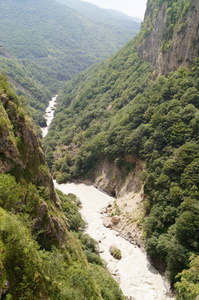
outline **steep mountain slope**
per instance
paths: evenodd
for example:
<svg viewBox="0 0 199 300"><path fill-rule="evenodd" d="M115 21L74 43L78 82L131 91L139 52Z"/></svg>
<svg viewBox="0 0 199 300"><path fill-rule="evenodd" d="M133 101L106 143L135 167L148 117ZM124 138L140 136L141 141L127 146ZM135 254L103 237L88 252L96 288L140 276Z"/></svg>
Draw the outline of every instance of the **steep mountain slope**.
<svg viewBox="0 0 199 300"><path fill-rule="evenodd" d="M31 1L15 1L11 0L7 1L3 0L1 4L1 18L0 22L1 30L1 46L10 52L19 59L27 59L37 63L42 71L42 67L46 69L46 75L54 81L62 82L72 78L76 74L90 65L108 57L115 52L132 37L132 33L127 30L111 25L108 26L102 23L78 14L73 10L53 0ZM39 79L42 83L46 83L44 78ZM52 74L47 73L50 67Z"/></svg>
<svg viewBox="0 0 199 300"><path fill-rule="evenodd" d="M74 75L91 65L104 59L114 53L137 33L139 29L139 24L135 23L136 29L127 29L123 26L116 25L115 23L99 21L80 15L73 10L53 0L31 1L23 1L3 0L1 3L1 13L0 26L1 30L0 39L0 72L6 75L19 95L23 95L26 102L30 104L30 111L36 123L41 126L45 123L43 116L45 109L50 98L66 81L74 77Z"/></svg>
<svg viewBox="0 0 199 300"><path fill-rule="evenodd" d="M100 299L115 299L122 300L123 296L117 284L103 267L103 263L98 255L96 242L82 232L85 224L78 212L77 207L78 200L74 195L66 196L59 192L59 198L56 192L45 159L41 144L32 121L21 105L19 100L10 88L5 78L1 74L0 82L0 191L0 299L11 299L15 300L30 299L57 299ZM76 232L78 239L72 234L72 230Z"/></svg>
<svg viewBox="0 0 199 300"><path fill-rule="evenodd" d="M159 74L167 74L169 71L178 69L180 65L187 68L193 65L197 56L199 55L198 32L199 4L197 0L193 1L189 0L177 1L156 1L150 0L146 12L144 26L143 24L145 34L140 36L137 48L139 57L140 57L151 62Z"/></svg>
<svg viewBox="0 0 199 300"><path fill-rule="evenodd" d="M136 175L135 169L140 159L145 162L144 170L140 175L144 185L144 194L143 203L146 215L142 224L147 237L146 248L158 268L165 271L172 284L178 289L179 299L195 299L199 292L198 279L198 271L192 275L191 270L196 270L198 266L199 238L198 234L199 206L199 183L198 179L199 165L199 142L198 137L199 127L199 85L198 42L191 43L198 40L198 18L193 22L190 15L198 15L198 1L175 1L149 0L145 19L140 33L116 54L100 65L89 69L67 84L59 96L59 104L56 116L52 124L51 129L45 140L47 159L54 175L60 182L69 180L73 178L83 178L90 177L93 181L98 175L100 163L107 159L120 170L110 181L114 180L114 184L109 192L117 196L119 192L117 187L118 183L125 180L129 174ZM169 31L165 33L168 24L170 24ZM175 51L174 46L181 42L178 46ZM166 65L166 57L170 59Z"/></svg>
<svg viewBox="0 0 199 300"><path fill-rule="evenodd" d="M37 65L26 60L18 60L14 58L12 60L2 57L0 60L0 68L2 73L6 74L7 78L10 82L14 91L21 97L21 100L26 107L26 109L30 112L32 117L33 117L34 121L37 125L37 129L40 130L40 126L45 126L44 113L45 109L48 104L49 100L51 97L52 93L55 93L55 89L51 86L51 88L47 87L39 81L40 76L42 76L40 69ZM2 49L2 54L6 53ZM6 51L7 57L9 55Z"/></svg>

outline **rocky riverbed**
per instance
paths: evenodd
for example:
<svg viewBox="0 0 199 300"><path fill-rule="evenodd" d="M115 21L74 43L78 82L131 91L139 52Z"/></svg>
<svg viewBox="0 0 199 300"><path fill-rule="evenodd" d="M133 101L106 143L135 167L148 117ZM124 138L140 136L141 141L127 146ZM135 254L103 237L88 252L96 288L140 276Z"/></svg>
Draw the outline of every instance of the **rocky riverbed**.
<svg viewBox="0 0 199 300"><path fill-rule="evenodd" d="M93 238L99 242L99 249L101 257L107 262L107 267L113 276L119 283L124 295L128 297L128 299L139 300L164 300L175 299L170 295L169 286L165 279L160 275L158 271L154 269L147 258L146 254L135 243L131 243L122 237L118 232L104 226L103 221L106 211L107 206L111 207L114 203L114 198L98 190L93 185L86 185L82 183L76 184L78 183L58 184L55 181L55 187L66 193L74 193L79 197L82 203L82 209L81 211L82 215L88 224L87 233ZM121 259L114 258L110 253L110 246L113 245L121 250Z"/></svg>

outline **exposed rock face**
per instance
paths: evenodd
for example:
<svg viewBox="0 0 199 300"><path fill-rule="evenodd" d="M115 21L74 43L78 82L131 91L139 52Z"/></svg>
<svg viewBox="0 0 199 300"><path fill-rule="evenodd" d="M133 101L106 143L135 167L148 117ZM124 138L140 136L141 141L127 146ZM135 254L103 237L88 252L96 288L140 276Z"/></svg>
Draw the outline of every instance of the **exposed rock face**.
<svg viewBox="0 0 199 300"><path fill-rule="evenodd" d="M143 186L139 176L143 170L144 166L144 162L138 159L129 156L125 156L125 160L131 163L134 163L135 167L133 171L128 173L124 175L124 170L117 167L115 163L107 160L105 160L99 164L95 171L94 178L94 184L97 188L102 190L108 193L116 198L113 204L109 204L107 208L102 211L103 217L103 225L108 228L111 228L117 231L119 235L126 239L133 244L136 244L144 248L143 232L139 224L144 215L143 206L143 201L144 195L143 190Z"/></svg>
<svg viewBox="0 0 199 300"><path fill-rule="evenodd" d="M27 114L23 109L15 96L13 94L14 99L4 94L1 95L0 108L0 173L10 173L16 177L17 181L23 184L25 180L27 184L32 183L38 188L45 189L48 194L49 202L40 201L37 207L35 207L35 213L31 216L33 220L33 231L36 233L40 231L45 233L40 237L41 241L41 246L43 241L50 240L51 243L58 244L63 248L65 248L67 240L66 232L69 228L67 220L62 211L60 201L54 189L53 181L48 168L39 138L31 118Z"/></svg>
<svg viewBox="0 0 199 300"><path fill-rule="evenodd" d="M94 186L101 190L102 190L115 197L121 197L133 191L136 192L140 191L142 185L138 175L143 169L143 164L144 164L141 160L130 157L125 157L125 160L135 164L135 169L131 172L125 174L124 170L120 168L113 162L106 160L106 159L100 163L96 169L94 176Z"/></svg>
<svg viewBox="0 0 199 300"><path fill-rule="evenodd" d="M14 172L16 177L19 179L26 173L26 180L27 180L39 186L45 186L50 192L51 197L57 205L59 205L59 201L54 190L52 179L47 166L41 144L33 123L31 119L20 106L15 102L11 101L7 95L1 95L0 108L0 173Z"/></svg>
<svg viewBox="0 0 199 300"><path fill-rule="evenodd" d="M164 1L156 16L155 15L155 10L152 11L150 5L147 6L145 17L145 23L146 21L148 30L152 24L152 29L149 35L145 37L143 41L137 45L138 56L144 59L150 61L157 71L158 75L162 74L166 74L170 71L178 69L181 65L186 68L190 67L193 62L194 62L195 58L199 56L199 2L195 0L191 2L191 3L185 13L181 17L178 24L175 26L171 42L166 51L162 51L162 45L164 37L164 33L167 25L166 23L167 1Z"/></svg>

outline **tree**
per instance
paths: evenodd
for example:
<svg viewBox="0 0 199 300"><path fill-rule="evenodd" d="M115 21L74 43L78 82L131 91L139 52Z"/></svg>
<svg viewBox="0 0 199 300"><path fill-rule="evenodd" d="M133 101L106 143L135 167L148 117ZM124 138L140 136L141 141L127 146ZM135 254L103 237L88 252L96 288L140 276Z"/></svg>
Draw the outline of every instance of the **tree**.
<svg viewBox="0 0 199 300"><path fill-rule="evenodd" d="M0 206L7 210L11 210L11 209L15 208L16 203L19 201L19 183L18 185L14 177L9 174L0 174Z"/></svg>

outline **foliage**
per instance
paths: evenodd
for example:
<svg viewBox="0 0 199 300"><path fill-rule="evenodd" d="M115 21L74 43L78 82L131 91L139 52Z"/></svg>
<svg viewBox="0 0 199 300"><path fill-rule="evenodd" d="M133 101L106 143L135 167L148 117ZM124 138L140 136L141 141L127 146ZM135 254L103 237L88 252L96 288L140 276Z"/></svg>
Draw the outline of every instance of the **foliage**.
<svg viewBox="0 0 199 300"><path fill-rule="evenodd" d="M0 174L0 206L7 210L11 210L12 209L16 206L18 198L19 198L19 184L17 184L15 178L9 174Z"/></svg>
<svg viewBox="0 0 199 300"><path fill-rule="evenodd" d="M86 226L78 211L79 201L74 195L64 195L58 192L63 203L63 210L53 188L52 182L36 132L30 118L21 106L19 99L9 86L5 78L0 75L0 92L1 96L0 109L0 133L1 137L0 152L0 166L1 170L0 179L0 290L8 290L3 297L14 300L37 299L47 300L78 299L89 299L98 300L102 299L100 290L102 286L94 278L89 264L100 266L101 280L112 281L111 274L104 274L104 265L95 248L82 246L83 242L79 242L69 230L69 226L78 236ZM121 295L119 299L123 298L117 282L110 293ZM87 237L84 244L88 245L91 238ZM92 241L90 245L97 245Z"/></svg>
<svg viewBox="0 0 199 300"><path fill-rule="evenodd" d="M113 54L139 31L139 24L132 21L129 23L133 26L126 27L127 20L119 25L111 21L113 18L110 13L107 21L99 20L92 18L92 12L88 13L88 17L77 13L73 10L66 6L65 7L54 0L30 1L22 2L24 1L3 0L1 4L1 14L0 25L2 30L0 54L0 72L6 75L12 84L13 88L23 100L24 104L28 105L28 109L37 125L38 130L40 131L39 126L45 126L44 116L46 107L50 99L66 81L72 78L79 72ZM104 12L99 9L100 15Z"/></svg>
<svg viewBox="0 0 199 300"><path fill-rule="evenodd" d="M2 13L0 23L2 29L1 44L2 48L1 51L3 56L5 56L9 64L14 64L16 59L26 67L30 77L35 77L45 86L52 90L52 83L54 91L80 71L84 70L89 66L106 58L117 51L123 45L134 35L131 29L127 29L123 26L118 26L112 24L110 20L105 23L93 19L91 14L88 17L78 14L73 10L66 6L62 5L56 1L45 0L32 2L28 1L24 4L23 1L3 0L1 4L1 11ZM139 28L136 27L135 31L138 32Z"/></svg>
<svg viewBox="0 0 199 300"><path fill-rule="evenodd" d="M145 161L145 170L143 174L146 215L143 224L147 239L147 252L154 260L162 261L167 275L171 283L178 289L179 299L194 298L198 292L198 281L199 221L199 183L198 179L199 161L199 143L198 139L199 123L199 65L197 60L191 70L186 70L182 67L174 72L156 78L155 73L150 64L138 58L136 47L151 31L153 25L147 17L139 36L128 44L115 55L99 65L95 66L80 74L65 86L58 99L58 109L50 131L45 140L45 146L49 163L57 179L61 182L82 176L93 170L98 162L107 157L117 163L121 161L125 162L127 156L140 158ZM81 298L97 299L97 289L93 278L89 277L90 269L79 264L80 249L74 246L67 253L58 249L49 251L43 250L43 262L45 256L46 268L50 283L55 277L55 285L51 286L50 294L52 299ZM189 1L168 0L166 10L166 25L163 39L162 50L166 51L170 45L171 39L175 30L181 30L187 26L186 22L180 24L180 15L184 16L189 5ZM97 270L101 267L101 262L97 257L95 242L80 232L76 232L90 264ZM54 48L43 44L39 51L31 50L28 55L34 58L34 62L39 60L41 66L46 68L47 54L51 54L54 59L51 63L62 69L57 61ZM64 205L66 214L73 224L73 229L77 231L83 226L73 206L69 208L69 199L64 199ZM152 12L154 19L158 12L158 8L166 1L160 0L150 0L148 4L148 13ZM16 50L16 54L22 58L26 57L26 48L21 53ZM109 295L108 289L101 289L109 300L115 296ZM33 46L31 40L35 33L28 38L29 45ZM49 265L53 264L52 255L54 255L56 268ZM58 33L54 42L61 41ZM38 27L45 27L42 20ZM42 38L39 33L38 44ZM99 47L99 43L95 42L95 47ZM68 75L64 80L72 78ZM81 69L78 65L74 70ZM2 271L6 268L0 265ZM65 277L67 273L67 283Z"/></svg>
<svg viewBox="0 0 199 300"><path fill-rule="evenodd" d="M13 299L48 299L49 295L53 299L85 299L102 299L97 288L104 290L104 286L100 283L104 281L108 284L113 281L110 274L106 273L103 267L103 263L98 254L97 249L97 242L81 232L75 234L79 238L84 251L88 259L92 266L88 267L85 256L81 258L76 254L81 251L80 246L76 239L69 237L71 245L64 250L52 246L51 251L41 250L39 245L34 239L31 233L31 223L26 220L28 215L21 211L20 215L11 214L0 208L0 269L1 275L0 287L4 286L6 280L11 283L11 287L7 296ZM117 294L118 299L124 299L116 283L108 290L112 297ZM59 190L59 194L64 201L63 206L65 210L66 201L69 203L74 203L74 195L69 196L63 195ZM74 205L70 209L70 213L66 212L66 216L71 219L70 215L74 216L79 214L79 219L81 219L80 215ZM100 279L92 273L96 265L101 266L97 268ZM7 177L11 181L11 175L1 175L2 178ZM5 189L5 194L1 193L5 199L9 197ZM10 192L12 196L12 189Z"/></svg>
<svg viewBox="0 0 199 300"><path fill-rule="evenodd" d="M198 206L199 189L198 174L199 145L198 141L199 111L199 83L198 79L199 67L197 60L192 70L186 70L182 68L165 76L163 75L156 79L153 71L148 63L139 60L135 49L136 39L128 44L114 56L99 66L91 68L66 85L59 97L58 109L50 131L45 140L46 151L59 152L62 158L54 161L52 171L64 180L64 173L69 174L69 179L79 177L93 170L98 162L107 157L118 163L125 160L126 156L138 157L145 160L145 172L142 177L145 184L145 197L146 217L143 224L147 238L147 252L156 260L160 259L165 267L166 273L173 285L176 281L176 275L188 266L188 260L191 254L199 251L198 244L199 236L198 219L199 215Z"/></svg>
<svg viewBox="0 0 199 300"><path fill-rule="evenodd" d="M131 31L133 37L138 31L139 32L141 19L133 18L135 17L130 17L125 14L121 13L117 11L107 9L103 9L99 7L88 2L84 2L80 0L58 0L58 2L62 3L78 12L78 13L102 22L107 24L108 25L114 25L117 27L128 29L130 31Z"/></svg>
<svg viewBox="0 0 199 300"><path fill-rule="evenodd" d="M38 254L38 246L34 240L31 237L27 229L19 221L16 216L6 213L1 208L0 212L0 216L1 220L0 225L0 235L4 246L5 252L2 260L6 273L6 279L12 282L12 286L9 292L13 297L13 299L26 299L30 298L35 299L47 299L47 293L43 277L41 273L41 261Z"/></svg>
<svg viewBox="0 0 199 300"><path fill-rule="evenodd" d="M180 281L175 284L176 289L177 287L178 292L177 299L180 300L186 299L195 300L199 293L199 275L198 271L199 265L199 256L192 255L190 258L189 268L187 270L183 270L179 275L178 273L178 277Z"/></svg>
<svg viewBox="0 0 199 300"><path fill-rule="evenodd" d="M191 0L184 0L180 1L176 0L149 0L147 6L145 18L141 28L142 29L138 35L138 40L139 46L145 38L150 35L151 32L157 19L157 16L160 11L164 14L164 23L162 35L161 39L162 43L161 48L162 48L162 52L166 52L169 48L171 44L174 33L182 32L186 28L188 24L186 20L186 13L189 7L192 2Z"/></svg>
<svg viewBox="0 0 199 300"><path fill-rule="evenodd" d="M109 275L106 269L104 269L97 265L91 265L91 273L93 277L98 282L101 294L104 300L121 300L125 299L123 295L122 297L122 293L121 290L118 289L116 281L111 277L110 279L109 276Z"/></svg>
<svg viewBox="0 0 199 300"><path fill-rule="evenodd" d="M70 230L78 232L84 230L86 225L85 221L82 219L80 213L78 212L77 205L78 202L80 206L80 204L76 196L72 194L66 195L61 192L62 191L57 190L57 193L62 203L63 212L64 212L68 220L70 225Z"/></svg>

